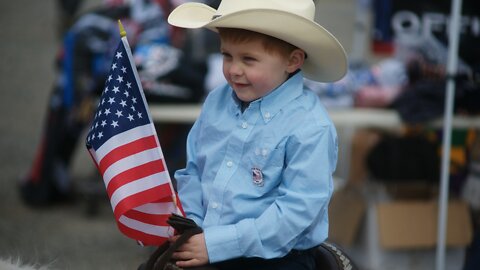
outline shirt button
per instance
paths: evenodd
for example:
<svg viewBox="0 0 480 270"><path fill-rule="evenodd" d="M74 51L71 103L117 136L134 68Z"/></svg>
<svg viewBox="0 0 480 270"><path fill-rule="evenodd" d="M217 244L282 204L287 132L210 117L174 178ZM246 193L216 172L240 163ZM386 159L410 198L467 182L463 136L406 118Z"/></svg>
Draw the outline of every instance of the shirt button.
<svg viewBox="0 0 480 270"><path fill-rule="evenodd" d="M268 119L272 116L271 115L269 112L266 112L264 115L265 118Z"/></svg>
<svg viewBox="0 0 480 270"><path fill-rule="evenodd" d="M248 123L247 122L243 122L242 124L242 128L245 129L248 127Z"/></svg>
<svg viewBox="0 0 480 270"><path fill-rule="evenodd" d="M212 209L213 208L214 209L218 208L218 203L214 202L211 204Z"/></svg>
<svg viewBox="0 0 480 270"><path fill-rule="evenodd" d="M229 161L226 163L227 167L232 167L233 166L233 162L231 161Z"/></svg>

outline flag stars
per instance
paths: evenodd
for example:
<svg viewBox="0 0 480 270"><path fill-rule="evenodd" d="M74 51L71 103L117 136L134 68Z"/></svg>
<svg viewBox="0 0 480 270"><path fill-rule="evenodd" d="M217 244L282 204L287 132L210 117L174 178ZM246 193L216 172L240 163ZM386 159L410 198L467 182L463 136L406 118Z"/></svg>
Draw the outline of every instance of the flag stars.
<svg viewBox="0 0 480 270"><path fill-rule="evenodd" d="M116 80L120 83L124 82L123 81L123 77L119 75L118 76Z"/></svg>
<svg viewBox="0 0 480 270"><path fill-rule="evenodd" d="M107 75L102 95L94 118L87 139L89 145L95 148L109 140L112 136L146 123L149 119L141 93L138 93L139 88L132 72L135 68L129 65L127 55L122 52L116 52L114 59L110 66L110 74Z"/></svg>

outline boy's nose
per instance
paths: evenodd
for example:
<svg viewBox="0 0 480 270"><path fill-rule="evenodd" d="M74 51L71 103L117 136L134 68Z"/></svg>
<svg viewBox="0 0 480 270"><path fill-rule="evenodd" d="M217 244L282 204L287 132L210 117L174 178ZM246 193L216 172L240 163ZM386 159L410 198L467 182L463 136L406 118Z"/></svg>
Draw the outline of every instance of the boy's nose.
<svg viewBox="0 0 480 270"><path fill-rule="evenodd" d="M229 68L228 70L230 74L230 75L235 76L241 75L242 73L242 69L240 65L235 63L232 63Z"/></svg>

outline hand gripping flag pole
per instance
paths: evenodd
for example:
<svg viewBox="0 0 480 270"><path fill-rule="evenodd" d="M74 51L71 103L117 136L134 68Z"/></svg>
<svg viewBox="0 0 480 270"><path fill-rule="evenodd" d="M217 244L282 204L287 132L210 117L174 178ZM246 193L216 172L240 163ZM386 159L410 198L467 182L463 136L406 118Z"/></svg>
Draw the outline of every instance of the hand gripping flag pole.
<svg viewBox="0 0 480 270"><path fill-rule="evenodd" d="M86 139L86 146L103 179L119 230L127 236L138 241L142 245L161 245L174 233L174 229L166 222L172 213L184 215L179 201L174 190L166 165L155 127L151 118L146 100L123 25L118 21L121 39L112 61L112 65L91 126Z"/></svg>

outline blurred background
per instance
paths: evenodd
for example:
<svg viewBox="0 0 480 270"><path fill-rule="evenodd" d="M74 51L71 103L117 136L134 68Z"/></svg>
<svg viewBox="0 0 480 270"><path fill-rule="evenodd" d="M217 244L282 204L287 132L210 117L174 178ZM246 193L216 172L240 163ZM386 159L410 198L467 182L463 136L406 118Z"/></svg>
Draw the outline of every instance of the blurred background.
<svg viewBox="0 0 480 270"><path fill-rule="evenodd" d="M58 1L49 0L45 1L0 1L0 34L4 39L1 52L0 79L2 85L0 110L2 115L0 122L2 173L0 177L0 258L18 260L30 265L45 266L54 269L136 269L148 256L151 250L139 247L135 242L121 235L115 224L112 211L106 199L98 205L99 214L93 218L87 214L84 196L79 196L78 201L41 208L28 206L20 197L19 188L21 181L29 172L42 139L42 134L50 107L52 90L56 85L58 78L57 61L63 45L63 21ZM73 166L69 172L73 181L79 183L90 181L95 174L94 168L81 139L74 144L79 147L75 157L77 166ZM103 2L99 1L83 1L77 13L99 5Z"/></svg>
<svg viewBox="0 0 480 270"><path fill-rule="evenodd" d="M126 28L148 101L152 109L172 108L173 113L197 108L210 89L223 82L215 35L206 31L173 29L164 22L165 14L182 1L58 0L28 1L0 1L0 46L1 118L0 235L0 259L17 261L37 267L44 266L53 269L136 269L154 250L138 246L134 241L123 236L117 228L102 182L84 146L84 139L118 40L117 19L121 19ZM435 269L435 258L438 187L440 168L443 111L447 56L447 25L451 1L343 0L317 0L317 21L336 36L346 49L350 62L348 74L339 82L328 84L306 81L307 85L318 94L331 113L339 131L340 154L336 178L336 191L330 209L331 228L330 241L344 248L362 269ZM456 75L455 115L450 166L450 212L446 269L479 269L480 151L478 112L480 108L479 71L480 61L480 6L474 1L464 0L459 65ZM191 121L163 120L159 117L156 126L171 175L184 164L184 143ZM219 1L204 1L213 6Z"/></svg>

